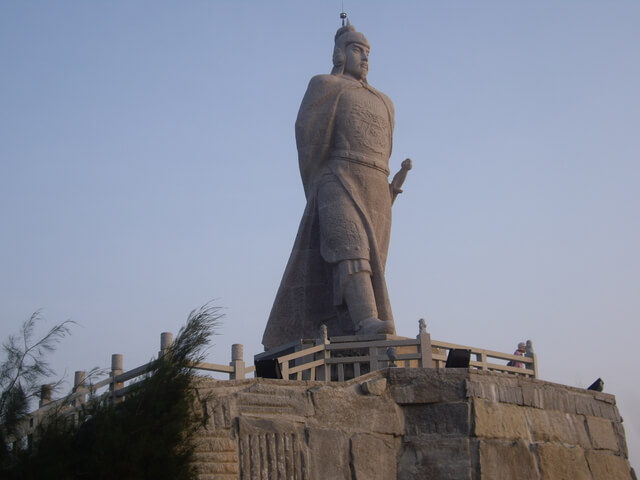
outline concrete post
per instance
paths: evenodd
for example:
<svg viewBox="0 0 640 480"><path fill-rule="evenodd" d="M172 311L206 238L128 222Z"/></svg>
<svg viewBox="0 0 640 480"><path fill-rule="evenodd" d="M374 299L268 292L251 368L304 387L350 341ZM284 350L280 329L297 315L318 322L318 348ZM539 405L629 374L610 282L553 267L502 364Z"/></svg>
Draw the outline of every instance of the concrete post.
<svg viewBox="0 0 640 480"><path fill-rule="evenodd" d="M331 375L331 365L328 364L327 361L330 357L330 352L326 349L316 354L315 359L320 360L320 359L324 360L324 364L316 369L316 380L330 381ZM319 333L319 337L316 341L316 346L321 345L328 345L330 342L328 336L328 331L327 326L324 324L322 324Z"/></svg>
<svg viewBox="0 0 640 480"><path fill-rule="evenodd" d="M531 340L527 340L526 345L526 351L525 356L533 360L533 364L526 364L526 368L533 371L533 377L538 379L537 362L535 353L533 349L533 345Z"/></svg>
<svg viewBox="0 0 640 480"><path fill-rule="evenodd" d="M234 370L230 375L230 380L237 379L244 379L246 374L245 369L245 363L243 359L243 344L232 344L232 360L230 364Z"/></svg>
<svg viewBox="0 0 640 480"><path fill-rule="evenodd" d="M84 385L86 378L86 372L84 371L76 371L74 375L74 390L76 390L80 387L84 386Z"/></svg>
<svg viewBox="0 0 640 480"><path fill-rule="evenodd" d="M420 358L419 363L419 367L424 368L432 368L433 364L432 353L431 338L429 333L427 333L426 327L426 323L424 319L419 319L419 333L417 339L419 342Z"/></svg>
<svg viewBox="0 0 640 480"><path fill-rule="evenodd" d="M369 347L368 351L370 370L370 372L373 372L379 370L380 368L379 362L378 347Z"/></svg>
<svg viewBox="0 0 640 480"><path fill-rule="evenodd" d="M52 391L53 389L51 384L44 384L42 385L41 386L41 392L39 404L39 408L51 402L52 396Z"/></svg>
<svg viewBox="0 0 640 480"><path fill-rule="evenodd" d="M112 354L111 369L112 381L110 385L110 389L112 400L115 403L122 401L122 397L118 398L116 396L117 391L124 387L124 382L117 382L116 379L117 376L123 373L123 354Z"/></svg>
<svg viewBox="0 0 640 480"><path fill-rule="evenodd" d="M397 348L395 347L388 347L386 351L387 356L389 360L389 365L388 363L389 368L396 368L397 366L396 362L395 362L397 358Z"/></svg>
<svg viewBox="0 0 640 480"><path fill-rule="evenodd" d="M159 357L162 357L171 346L173 342L173 334L170 332L162 332L161 335Z"/></svg>
<svg viewBox="0 0 640 480"><path fill-rule="evenodd" d="M85 392L87 391L85 384L86 378L86 371L76 371L74 377L74 381L73 392L75 392L79 395L73 400L74 407L78 403L83 404L86 400Z"/></svg>
<svg viewBox="0 0 640 480"><path fill-rule="evenodd" d="M476 360L478 361L482 364L481 369L482 370L489 370L488 365L488 359L485 351L484 350L480 353L476 355Z"/></svg>

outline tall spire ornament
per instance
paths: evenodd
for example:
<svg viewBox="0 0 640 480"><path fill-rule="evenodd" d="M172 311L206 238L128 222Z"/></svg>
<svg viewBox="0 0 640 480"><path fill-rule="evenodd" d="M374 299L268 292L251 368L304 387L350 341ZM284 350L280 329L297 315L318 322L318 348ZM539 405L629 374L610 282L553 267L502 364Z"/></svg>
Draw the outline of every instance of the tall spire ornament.
<svg viewBox="0 0 640 480"><path fill-rule="evenodd" d="M340 14L340 17L342 22L342 26L345 26L345 22L346 20L346 24L349 25L349 21L347 17L347 15L344 11L344 7L343 10Z"/></svg>

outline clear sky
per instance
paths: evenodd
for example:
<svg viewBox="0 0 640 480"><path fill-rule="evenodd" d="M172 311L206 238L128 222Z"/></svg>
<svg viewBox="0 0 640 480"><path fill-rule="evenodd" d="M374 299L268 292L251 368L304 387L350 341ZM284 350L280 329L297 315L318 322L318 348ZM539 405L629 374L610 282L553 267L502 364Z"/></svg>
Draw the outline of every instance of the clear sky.
<svg viewBox="0 0 640 480"><path fill-rule="evenodd" d="M0 339L15 331L34 310L42 309L46 327L69 318L79 323L53 358L57 371L71 379L75 370L109 366L111 353L124 353L125 369L142 364L158 351L160 331L178 331L190 310L210 301L225 308L226 317L208 361L228 363L231 343L244 343L247 360L261 351L260 339L305 205L298 169L293 124L309 78L329 71L341 2L106 1L5 1L0 3ZM510 352L524 339L533 339L542 379L583 388L602 376L606 392L616 394L630 445L632 464L640 461L640 387L637 382L640 299L640 3L636 0L393 2L347 0L344 5L354 25L368 36L371 46L369 82L394 100L396 117L392 171L408 156L415 164L395 205L387 280L399 335L415 336L423 316L434 339Z"/></svg>

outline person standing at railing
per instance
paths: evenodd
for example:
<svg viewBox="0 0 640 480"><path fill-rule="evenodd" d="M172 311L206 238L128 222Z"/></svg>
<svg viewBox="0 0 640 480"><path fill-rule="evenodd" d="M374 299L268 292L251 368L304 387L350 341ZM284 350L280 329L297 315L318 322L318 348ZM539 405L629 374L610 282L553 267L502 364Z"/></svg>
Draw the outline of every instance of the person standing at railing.
<svg viewBox="0 0 640 480"><path fill-rule="evenodd" d="M522 356L524 357L526 353L526 343L524 342L520 342L517 347L517 350L512 354L515 355ZM508 366L519 368L525 368L525 363L513 360L512 360L507 363L507 367Z"/></svg>

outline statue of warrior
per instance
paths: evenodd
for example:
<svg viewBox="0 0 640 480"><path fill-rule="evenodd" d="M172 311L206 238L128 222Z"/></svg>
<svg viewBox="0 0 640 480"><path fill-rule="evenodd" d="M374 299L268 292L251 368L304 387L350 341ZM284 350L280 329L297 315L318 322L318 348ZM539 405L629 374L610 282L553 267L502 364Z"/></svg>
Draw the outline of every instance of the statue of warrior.
<svg viewBox="0 0 640 480"><path fill-rule="evenodd" d="M348 23L336 32L333 56L333 69L330 75L318 75L312 78L302 101L295 126L300 171L307 202L292 252L274 303L262 342L267 350L303 338L316 338L322 324L327 325L329 335L395 334L395 327L384 275L390 236L391 207L411 166L411 160L406 159L390 185L388 180L394 121L394 109L390 98L367 84L368 62L370 46L365 36Z"/></svg>

